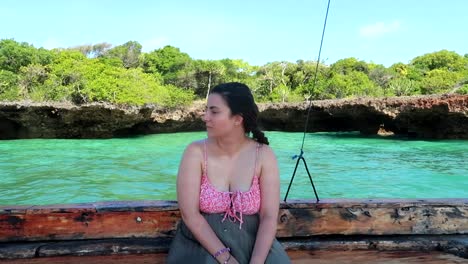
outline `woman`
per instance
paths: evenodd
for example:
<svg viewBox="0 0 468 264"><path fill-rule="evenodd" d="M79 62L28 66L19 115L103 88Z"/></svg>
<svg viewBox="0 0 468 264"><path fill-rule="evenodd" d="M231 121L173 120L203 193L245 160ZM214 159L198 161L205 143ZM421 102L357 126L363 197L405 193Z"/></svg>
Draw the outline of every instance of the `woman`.
<svg viewBox="0 0 468 264"><path fill-rule="evenodd" d="M208 135L208 139L191 143L185 150L179 169L177 181L177 194L182 220L172 244L167 261L174 263L291 263L280 243L275 238L279 205L279 173L276 159L267 139L257 126L258 108L248 87L240 83L226 83L214 87L210 93L204 118ZM247 136L251 133L253 138Z"/></svg>

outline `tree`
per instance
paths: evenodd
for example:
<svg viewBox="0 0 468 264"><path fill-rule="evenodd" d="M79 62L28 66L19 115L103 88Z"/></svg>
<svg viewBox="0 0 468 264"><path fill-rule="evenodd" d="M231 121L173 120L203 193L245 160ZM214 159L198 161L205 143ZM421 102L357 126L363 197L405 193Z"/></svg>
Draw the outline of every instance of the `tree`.
<svg viewBox="0 0 468 264"><path fill-rule="evenodd" d="M398 77L400 78L395 78L390 81L388 85L388 89L390 93L386 95L406 96L413 95L417 94L418 90L418 87L417 82L403 77Z"/></svg>
<svg viewBox="0 0 468 264"><path fill-rule="evenodd" d="M226 58L219 61L224 65L225 69L225 72L223 80L223 82L240 82L245 83L249 82L254 74L255 68L250 65L246 62L242 60L230 59Z"/></svg>
<svg viewBox="0 0 468 264"><path fill-rule="evenodd" d="M290 88L283 84L278 85L280 86L275 87L273 92L271 96L273 100L271 101L276 101L278 100L282 102L282 103L286 102L290 94Z"/></svg>
<svg viewBox="0 0 468 264"><path fill-rule="evenodd" d="M141 105L147 103L154 103L160 105L173 106L186 104L193 97L191 93L174 87L165 87L155 75L144 73L141 68L129 69L107 63L99 59L87 59L80 53L76 51L65 51L52 67L51 75L53 80L50 85L50 92L76 103L101 102L109 102L118 104Z"/></svg>
<svg viewBox="0 0 468 264"><path fill-rule="evenodd" d="M101 57L105 55L111 47L112 45L108 43L104 42L103 43L99 43L94 45L82 45L70 48L72 50L76 50L80 51L84 55L89 58L92 58Z"/></svg>
<svg viewBox="0 0 468 264"><path fill-rule="evenodd" d="M460 79L449 93L466 94L468 94L468 72L465 72Z"/></svg>
<svg viewBox="0 0 468 264"><path fill-rule="evenodd" d="M369 72L369 67L366 62L362 61L358 61L356 58L350 57L352 58L347 58L339 60L333 64L331 66L332 71L336 72L337 73L346 75L356 71L361 72L368 74Z"/></svg>
<svg viewBox="0 0 468 264"><path fill-rule="evenodd" d="M20 73L19 87L21 95L25 98L30 98L36 101L41 101L45 99L45 93L47 92L44 85L49 76L48 75L48 68L44 66L37 64L31 64L21 68Z"/></svg>
<svg viewBox="0 0 468 264"><path fill-rule="evenodd" d="M399 62L392 65L391 65L389 69L394 73L395 73L400 76L406 77L408 74L408 70L409 66L403 63Z"/></svg>
<svg viewBox="0 0 468 264"><path fill-rule="evenodd" d="M11 39L0 40L0 69L6 70L10 71L14 73L19 73L20 68L24 66L28 66L30 64L37 64L44 65L52 62L53 58L53 54L49 51L42 48L37 49L25 42L19 43Z"/></svg>
<svg viewBox="0 0 468 264"><path fill-rule="evenodd" d="M465 84L461 86L460 85L459 89L456 90L456 93L459 94L464 95L468 95L468 84Z"/></svg>
<svg viewBox="0 0 468 264"><path fill-rule="evenodd" d="M118 46L117 46L109 50L105 55L105 57L115 58L119 58L122 62L123 67L127 68L127 69L131 68L135 68L139 66L142 46L141 44L135 41L129 41L122 45Z"/></svg>
<svg viewBox="0 0 468 264"><path fill-rule="evenodd" d="M395 74L394 78L406 78L409 80L416 81L414 82L419 82L424 78L424 74L425 74L423 70L418 68L413 65L408 65L400 62L400 63L393 64L389 69L391 73Z"/></svg>
<svg viewBox="0 0 468 264"><path fill-rule="evenodd" d="M386 87L388 86L388 82L393 78L394 78L395 73L394 75L391 70L386 68L382 65L369 64L369 78L378 85L382 87Z"/></svg>
<svg viewBox="0 0 468 264"><path fill-rule="evenodd" d="M257 77L259 80L261 88L260 87L260 92L262 96L268 95L272 94L273 90L273 88L277 86L278 84L278 80L276 75L275 74L275 63L268 63L267 65L261 66L257 72Z"/></svg>
<svg viewBox="0 0 468 264"><path fill-rule="evenodd" d="M314 77L316 68L317 67L316 62L312 61L308 61L298 60L292 73L291 74L291 88L294 89L299 86L303 86L307 84L309 82L313 82ZM319 64L318 73L318 77L324 77L323 74L326 70L326 66L322 64Z"/></svg>
<svg viewBox="0 0 468 264"><path fill-rule="evenodd" d="M370 68L376 66L367 64L354 58L346 58L338 61L331 65L328 75L326 83L323 88L321 99L340 98L355 96L378 96L383 95L383 91L381 87L377 86L369 77Z"/></svg>
<svg viewBox="0 0 468 264"><path fill-rule="evenodd" d="M181 52L178 48L171 46L167 46L144 55L142 61L142 67L145 73L160 73L162 76L165 84L169 84L185 86L187 88L191 87L190 83L194 83L187 80L191 72L193 74L192 60L188 54Z"/></svg>
<svg viewBox="0 0 468 264"><path fill-rule="evenodd" d="M83 55L79 50L66 49L68 50L56 50L56 58L52 64L48 65L50 69L49 73L49 77L45 84L48 90L47 94L45 96L48 100L59 101L71 101L75 103L84 103L89 101L81 90L85 87L86 82L83 76L83 64L89 62L85 55Z"/></svg>
<svg viewBox="0 0 468 264"><path fill-rule="evenodd" d="M18 83L18 75L10 71L4 70L0 70L0 100L18 100L19 96Z"/></svg>
<svg viewBox="0 0 468 264"><path fill-rule="evenodd" d="M411 61L411 65L426 72L431 71L436 69L440 69L449 71L453 72L460 71L464 70L466 66L466 62L462 56L452 51L442 50L440 51L426 54L415 58Z"/></svg>
<svg viewBox="0 0 468 264"><path fill-rule="evenodd" d="M287 74L288 68L294 68L291 63L285 62L272 62L260 67L257 72L257 78L259 78L260 87L260 91L262 96L269 97L272 95L274 88L280 85L289 86L290 82L291 76Z"/></svg>
<svg viewBox="0 0 468 264"><path fill-rule="evenodd" d="M327 84L320 99L324 99L343 98L357 96L376 96L381 95L378 89L376 89L375 85L368 77L365 73L358 71L352 71L345 75L341 74L333 74L331 78L327 82Z"/></svg>
<svg viewBox="0 0 468 264"><path fill-rule="evenodd" d="M225 67L221 62L212 60L197 60L195 66L199 89L204 87L206 92L206 99L207 99L212 86L214 86L219 83L219 79L224 75L225 71Z"/></svg>
<svg viewBox="0 0 468 264"><path fill-rule="evenodd" d="M448 71L444 69L435 69L428 72L425 77L421 82L421 92L424 94L432 94L445 93L450 92L461 78L460 74L455 72Z"/></svg>
<svg viewBox="0 0 468 264"><path fill-rule="evenodd" d="M290 95L288 100L299 101L314 99L321 99L324 90L330 73L330 67L320 62L317 66L317 62L312 61L308 61L298 60L295 67L290 67L290 73L287 74L290 76L290 83L291 89L293 92L291 97ZM317 69L317 76L315 76L315 72Z"/></svg>

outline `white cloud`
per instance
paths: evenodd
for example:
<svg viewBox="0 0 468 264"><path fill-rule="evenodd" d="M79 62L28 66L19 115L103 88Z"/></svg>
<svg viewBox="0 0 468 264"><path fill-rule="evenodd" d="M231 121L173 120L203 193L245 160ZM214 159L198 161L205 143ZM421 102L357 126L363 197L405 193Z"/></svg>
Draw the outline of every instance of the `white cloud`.
<svg viewBox="0 0 468 264"><path fill-rule="evenodd" d="M388 33L391 33L399 31L401 29L401 25L400 21L394 21L390 23L380 22L378 22L374 24L364 26L360 28L359 33L361 36L366 37L377 37L382 36Z"/></svg>
<svg viewBox="0 0 468 264"><path fill-rule="evenodd" d="M164 37L158 37L150 39L144 41L141 43L142 47L142 49L144 52L148 52L161 48L169 43L168 38Z"/></svg>

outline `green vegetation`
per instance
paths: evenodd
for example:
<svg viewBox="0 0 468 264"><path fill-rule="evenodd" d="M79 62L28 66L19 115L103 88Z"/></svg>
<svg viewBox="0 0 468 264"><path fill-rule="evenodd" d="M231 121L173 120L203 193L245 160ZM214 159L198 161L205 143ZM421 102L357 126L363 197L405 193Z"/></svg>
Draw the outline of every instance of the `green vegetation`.
<svg viewBox="0 0 468 264"><path fill-rule="evenodd" d="M397 96L451 93L468 94L468 53L463 56L451 51L443 50L416 57L407 64L399 62L387 68L382 65L360 61L355 58L344 58L330 65L319 63L317 79L314 84L314 77L316 62L299 60L295 63L287 62L273 62L260 66L253 66L242 60L234 59L210 60L195 60L175 47L169 46L146 53L142 52L142 45L135 41L130 41L122 45L114 47L107 43L79 46L67 49L46 50L42 48L38 49L27 43L20 43L10 39L0 40L0 101L30 100L40 102L50 101L69 102L77 104L93 102L109 102L117 104L142 105L148 103L168 107L174 107L190 104L193 100L206 98L209 89L222 82L235 81L244 82L250 86L257 100L261 102L291 102L339 98Z"/></svg>

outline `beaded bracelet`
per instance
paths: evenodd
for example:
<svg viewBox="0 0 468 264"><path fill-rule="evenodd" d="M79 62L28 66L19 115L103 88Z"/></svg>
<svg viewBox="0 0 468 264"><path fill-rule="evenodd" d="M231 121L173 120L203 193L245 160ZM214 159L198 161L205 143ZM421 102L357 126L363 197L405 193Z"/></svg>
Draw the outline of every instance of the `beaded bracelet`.
<svg viewBox="0 0 468 264"><path fill-rule="evenodd" d="M214 254L213 255L214 258L216 258L222 254L226 252L230 252L230 248L226 247L227 248L223 248L218 251Z"/></svg>

